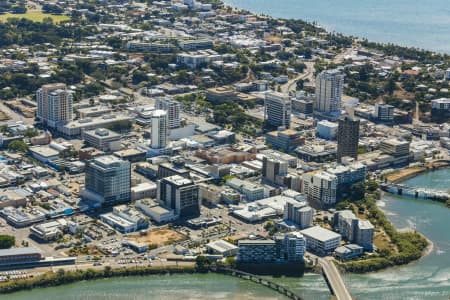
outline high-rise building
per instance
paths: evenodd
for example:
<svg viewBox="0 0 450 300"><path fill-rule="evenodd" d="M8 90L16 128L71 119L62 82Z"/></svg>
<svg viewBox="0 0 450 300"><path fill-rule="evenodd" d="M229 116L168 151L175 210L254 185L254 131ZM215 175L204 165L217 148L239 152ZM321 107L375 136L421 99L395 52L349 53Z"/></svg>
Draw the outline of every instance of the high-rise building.
<svg viewBox="0 0 450 300"><path fill-rule="evenodd" d="M343 88L344 80L345 75L338 70L325 70L318 74L316 78L316 85L315 89L316 99L314 107L315 110L322 113L332 113L339 112L341 108L341 100L343 92Z"/></svg>
<svg viewBox="0 0 450 300"><path fill-rule="evenodd" d="M96 158L87 163L85 169L85 189L82 193L82 197L85 199L92 200L98 202L102 205L114 205L118 203L122 203L130 200L131 180L131 167L130 162L122 160L114 156L107 155Z"/></svg>
<svg viewBox="0 0 450 300"><path fill-rule="evenodd" d="M296 262L303 261L303 257L306 250L306 240L304 236L299 232L291 232L284 235L284 244L285 260L289 262Z"/></svg>
<svg viewBox="0 0 450 300"><path fill-rule="evenodd" d="M175 174L174 176L166 177L158 181L157 196L158 200L174 210L180 217L191 216L196 216L200 214L200 203L199 186L193 183L192 179L185 178Z"/></svg>
<svg viewBox="0 0 450 300"><path fill-rule="evenodd" d="M284 207L284 219L290 221L294 222L301 229L307 228L313 225L314 209L304 203L298 202L300 203L295 203L287 202Z"/></svg>
<svg viewBox="0 0 450 300"><path fill-rule="evenodd" d="M336 203L336 194L338 181L336 176L323 171L316 171L304 174L303 175L303 188L304 192L307 196L309 203L317 207L328 207Z"/></svg>
<svg viewBox="0 0 450 300"><path fill-rule="evenodd" d="M156 100L155 104L155 108L157 109L166 111L168 116L168 128L171 129L175 128L179 128L181 123L180 118L180 103L174 100L170 97L158 97Z"/></svg>
<svg viewBox="0 0 450 300"><path fill-rule="evenodd" d="M337 144L338 142L337 153L337 158L338 162L341 162L343 157L348 156L357 159L358 151L359 135L359 131L360 119L350 115L339 118L338 123Z"/></svg>
<svg viewBox="0 0 450 300"><path fill-rule="evenodd" d="M284 94L277 92L272 91L266 93L265 100L264 120L268 125L276 128L281 127L289 128L290 126L292 106L290 97L286 94Z"/></svg>
<svg viewBox="0 0 450 300"><path fill-rule="evenodd" d="M155 110L152 115L151 128L151 148L156 149L165 148L167 144L168 132L168 117L166 111L160 110Z"/></svg>
<svg viewBox="0 0 450 300"><path fill-rule="evenodd" d="M68 91L65 84L60 83L56 84L52 84L44 85L36 91L37 107L37 115L38 119L49 126L53 127L62 122L69 122L73 120L73 97L72 92Z"/></svg>
<svg viewBox="0 0 450 300"><path fill-rule="evenodd" d="M370 221L357 218L353 212L349 210L342 210L335 213L333 217L333 225L336 230L342 235L342 237L361 246L366 250L372 250L373 246L374 227Z"/></svg>
<svg viewBox="0 0 450 300"><path fill-rule="evenodd" d="M277 158L264 156L263 159L262 177L266 180L271 182L275 182L277 176L283 176L287 175L288 171L288 166L287 162L281 159Z"/></svg>

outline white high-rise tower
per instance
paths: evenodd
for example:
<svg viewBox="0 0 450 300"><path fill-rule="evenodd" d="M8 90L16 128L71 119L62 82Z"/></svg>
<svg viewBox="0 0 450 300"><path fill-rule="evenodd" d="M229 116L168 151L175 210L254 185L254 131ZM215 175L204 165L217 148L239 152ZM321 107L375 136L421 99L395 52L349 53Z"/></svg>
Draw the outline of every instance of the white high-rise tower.
<svg viewBox="0 0 450 300"><path fill-rule="evenodd" d="M324 113L328 113L339 112L341 108L341 101L343 92L343 88L344 80L345 75L338 70L326 70L317 75L316 80L316 85L315 89L316 99L314 107L314 110L320 112Z"/></svg>
<svg viewBox="0 0 450 300"><path fill-rule="evenodd" d="M165 148L167 144L168 130L168 119L167 112L162 110L154 110L151 121L151 148L156 149Z"/></svg>

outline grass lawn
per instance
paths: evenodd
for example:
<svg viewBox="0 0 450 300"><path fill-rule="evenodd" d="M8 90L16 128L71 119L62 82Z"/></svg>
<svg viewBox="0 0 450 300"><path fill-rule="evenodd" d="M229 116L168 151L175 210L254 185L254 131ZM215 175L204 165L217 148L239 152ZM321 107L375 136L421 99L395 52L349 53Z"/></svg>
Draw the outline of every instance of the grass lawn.
<svg viewBox="0 0 450 300"><path fill-rule="evenodd" d="M44 18L48 18L48 17L52 18L54 23L57 23L70 20L70 16L60 15L54 15L45 13L38 11L28 11L24 14L13 14L9 13L3 14L0 15L0 22L5 22L9 18L23 18L36 22L42 22Z"/></svg>

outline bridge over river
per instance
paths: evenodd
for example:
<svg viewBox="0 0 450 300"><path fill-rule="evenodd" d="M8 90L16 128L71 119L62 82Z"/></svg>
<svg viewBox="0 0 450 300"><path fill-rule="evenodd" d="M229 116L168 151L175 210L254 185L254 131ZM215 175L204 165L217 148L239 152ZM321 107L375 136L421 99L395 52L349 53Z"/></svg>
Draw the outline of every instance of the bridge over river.
<svg viewBox="0 0 450 300"><path fill-rule="evenodd" d="M427 199L438 201L444 201L450 199L450 193L447 191L438 190L434 189L424 188L411 187L406 185L393 183L381 183L381 189L386 192L393 194L399 195L416 198Z"/></svg>

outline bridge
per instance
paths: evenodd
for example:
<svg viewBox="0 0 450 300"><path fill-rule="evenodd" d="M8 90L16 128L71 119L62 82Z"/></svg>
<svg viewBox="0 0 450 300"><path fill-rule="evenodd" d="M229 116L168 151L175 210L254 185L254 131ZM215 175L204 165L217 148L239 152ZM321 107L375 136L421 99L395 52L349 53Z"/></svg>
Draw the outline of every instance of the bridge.
<svg viewBox="0 0 450 300"><path fill-rule="evenodd" d="M323 275L332 293L336 298L338 300L352 300L352 297L345 284L342 278L340 273L333 262L331 258L318 258L318 263L321 267L322 271L322 275Z"/></svg>
<svg viewBox="0 0 450 300"><path fill-rule="evenodd" d="M213 271L219 273L233 276L249 280L259 284L261 284L286 296L287 298L295 300L304 300L294 292L288 289L281 285L262 277L249 273L238 270L227 268L219 267Z"/></svg>
<svg viewBox="0 0 450 300"><path fill-rule="evenodd" d="M406 185L393 183L381 183L381 189L386 192L393 194L399 195L416 198L427 199L438 201L444 201L450 199L450 193L446 191L438 190L434 189L424 188L411 187Z"/></svg>

